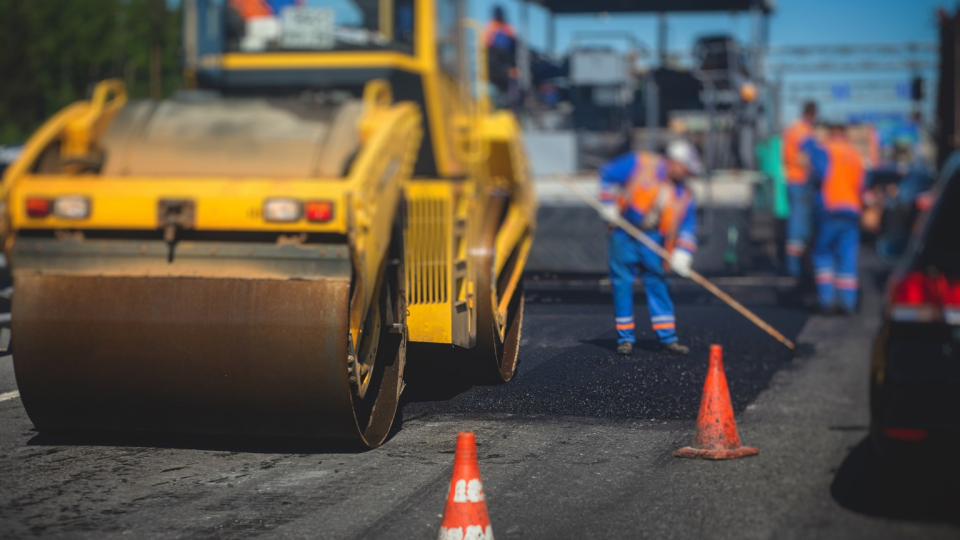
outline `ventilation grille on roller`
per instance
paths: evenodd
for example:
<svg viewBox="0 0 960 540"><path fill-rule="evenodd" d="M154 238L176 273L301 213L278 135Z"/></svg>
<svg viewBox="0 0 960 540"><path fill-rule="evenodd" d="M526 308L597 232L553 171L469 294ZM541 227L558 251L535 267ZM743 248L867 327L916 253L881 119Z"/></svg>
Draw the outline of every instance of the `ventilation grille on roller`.
<svg viewBox="0 0 960 540"><path fill-rule="evenodd" d="M448 301L449 237L451 215L448 200L439 198L410 198L408 202L407 226L405 238L406 259L405 261L408 304L425 304L444 303Z"/></svg>

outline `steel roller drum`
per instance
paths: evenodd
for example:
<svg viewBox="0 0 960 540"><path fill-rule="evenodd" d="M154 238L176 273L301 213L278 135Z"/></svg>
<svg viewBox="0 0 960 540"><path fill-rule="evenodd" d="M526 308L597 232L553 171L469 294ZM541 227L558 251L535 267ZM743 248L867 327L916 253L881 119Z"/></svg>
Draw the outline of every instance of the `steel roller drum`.
<svg viewBox="0 0 960 540"><path fill-rule="evenodd" d="M26 412L40 430L115 430L287 436L348 441L374 446L382 442L394 417L399 389L398 365L388 365L373 411L358 423L346 363L348 352L347 318L350 288L350 267L346 246L270 246L182 243L175 261L167 262L167 245L161 242L21 240L13 248L17 292L12 304L16 375ZM210 257L211 249L218 249L218 257Z"/></svg>

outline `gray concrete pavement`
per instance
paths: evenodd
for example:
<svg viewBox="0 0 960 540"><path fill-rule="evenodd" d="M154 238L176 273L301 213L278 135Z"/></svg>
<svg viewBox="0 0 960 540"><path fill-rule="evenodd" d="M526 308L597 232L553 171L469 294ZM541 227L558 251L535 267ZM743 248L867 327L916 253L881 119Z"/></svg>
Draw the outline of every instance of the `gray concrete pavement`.
<svg viewBox="0 0 960 540"><path fill-rule="evenodd" d="M18 398L0 402L0 537L102 538L126 536L140 538L435 538L448 482L457 430L474 430L495 534L499 538L956 538L959 534L956 496L933 489L888 502L875 499L867 465L867 350L877 323L878 293L871 288L861 316L850 319L814 317L777 305L769 291L743 292L745 302L813 352L794 358L758 330L705 295L685 294L677 298L681 335L695 349L691 358L660 357L647 340L633 358L615 357L609 297L598 293L553 293L542 289L528 294L528 309L519 376L506 386L473 388L441 384L414 370L405 397L400 430L381 448L360 454L266 442L170 438L54 438L35 432ZM744 442L761 448L760 456L733 462L702 462L673 459L669 452L690 442L709 348L714 341L725 346L726 368ZM0 391L11 386L9 358L0 359Z"/></svg>

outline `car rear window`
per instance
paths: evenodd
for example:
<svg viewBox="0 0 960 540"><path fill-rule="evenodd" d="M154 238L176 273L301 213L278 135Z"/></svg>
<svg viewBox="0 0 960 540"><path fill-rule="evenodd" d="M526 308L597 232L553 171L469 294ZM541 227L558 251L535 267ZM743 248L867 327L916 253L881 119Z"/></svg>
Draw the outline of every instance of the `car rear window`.
<svg viewBox="0 0 960 540"><path fill-rule="evenodd" d="M954 275L960 275L960 172L956 172L948 181L944 187L933 215L931 216L926 238L922 246L921 257L923 265L933 265L943 272Z"/></svg>

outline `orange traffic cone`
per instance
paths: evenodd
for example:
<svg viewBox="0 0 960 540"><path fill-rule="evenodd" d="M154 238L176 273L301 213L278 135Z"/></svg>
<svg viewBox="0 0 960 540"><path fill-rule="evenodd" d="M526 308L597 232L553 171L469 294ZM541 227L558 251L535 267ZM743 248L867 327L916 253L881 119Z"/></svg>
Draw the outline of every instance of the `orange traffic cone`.
<svg viewBox="0 0 960 540"><path fill-rule="evenodd" d="M727 383L722 363L722 346L711 344L708 373L706 379L699 413L697 430L694 437L693 446L684 447L673 452L674 457L705 459L732 459L759 454L758 448L741 446L730 399Z"/></svg>
<svg viewBox="0 0 960 540"><path fill-rule="evenodd" d="M446 505L439 533L439 540L494 540L485 500L485 495L480 477L477 456L475 436L473 432L460 432L458 436L451 483Z"/></svg>

